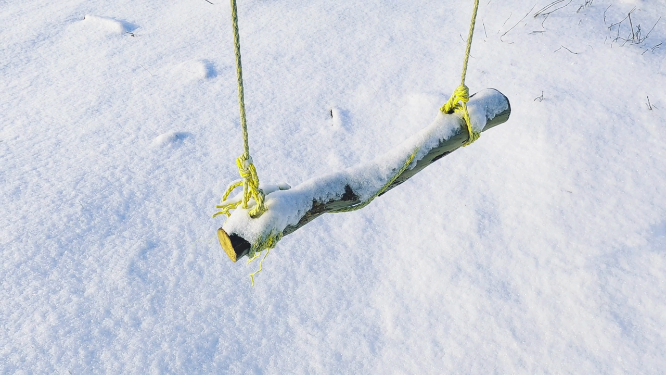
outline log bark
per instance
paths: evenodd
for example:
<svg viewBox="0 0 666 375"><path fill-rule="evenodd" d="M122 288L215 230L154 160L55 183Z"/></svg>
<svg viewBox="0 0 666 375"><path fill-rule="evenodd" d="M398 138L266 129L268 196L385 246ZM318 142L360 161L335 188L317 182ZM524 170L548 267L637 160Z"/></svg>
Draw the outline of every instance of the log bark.
<svg viewBox="0 0 666 375"><path fill-rule="evenodd" d="M384 191L382 195L401 184L431 164L461 147L468 139L468 133L463 119L456 115L451 115L457 117L459 124L458 130L456 134L439 142L437 146L429 150L427 154L416 161L416 165L412 169L407 169L397 177L393 183ZM311 208L303 214L298 223L286 226L282 232L284 237L299 229L318 217L325 213L351 207L361 203L359 196L354 192L350 185L345 185L344 193L337 197L326 201L321 201L313 199ZM484 98L476 101L473 94L467 106L484 106L483 100L496 102L501 101L505 102L505 109L499 113L490 113L486 115L486 122L482 131L486 131L507 121L511 112L510 104L507 98L498 91L490 88L484 92ZM248 254L252 244L236 232L227 233L224 228L218 228L218 238L221 245L231 260L235 262L242 257ZM494 91L488 95L488 90Z"/></svg>

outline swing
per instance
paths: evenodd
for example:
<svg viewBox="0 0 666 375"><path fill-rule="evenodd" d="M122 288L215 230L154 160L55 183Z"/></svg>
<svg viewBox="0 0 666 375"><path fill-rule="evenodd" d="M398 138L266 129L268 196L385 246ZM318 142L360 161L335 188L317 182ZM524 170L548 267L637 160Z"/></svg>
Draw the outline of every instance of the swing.
<svg viewBox="0 0 666 375"><path fill-rule="evenodd" d="M233 263L247 254L250 263L266 251L264 259L281 238L297 230L324 213L337 213L354 211L367 206L372 200L399 185L429 165L459 148L469 145L479 138L480 133L507 121L511 112L509 101L502 93L493 89L487 89L470 96L465 80L479 0L475 0L474 9L468 37L461 83L441 109L434 122L385 154L372 161L338 172L314 178L292 188L288 185L260 185L258 175L249 152L236 4L236 0L230 0L237 71L238 93L244 152L236 161L241 179L233 182L229 185L215 214L228 216L223 225L217 232L220 244ZM228 198L235 188L242 186L243 191L234 197ZM262 269L261 263L259 270L251 275L254 286L253 276Z"/></svg>

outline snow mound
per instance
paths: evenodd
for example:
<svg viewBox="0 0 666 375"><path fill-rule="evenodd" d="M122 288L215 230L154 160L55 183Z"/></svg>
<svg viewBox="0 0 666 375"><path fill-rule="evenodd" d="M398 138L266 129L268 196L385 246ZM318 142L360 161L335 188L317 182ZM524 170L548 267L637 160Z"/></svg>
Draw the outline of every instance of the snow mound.
<svg viewBox="0 0 666 375"><path fill-rule="evenodd" d="M176 74L188 80L198 80L211 79L217 76L217 72L212 62L205 60L192 60L180 64L176 70Z"/></svg>
<svg viewBox="0 0 666 375"><path fill-rule="evenodd" d="M121 34L131 32L137 29L137 26L128 22L121 20L117 20L113 18L91 15L85 15L83 19L84 24L88 24L90 28L112 34Z"/></svg>
<svg viewBox="0 0 666 375"><path fill-rule="evenodd" d="M187 138L191 137L191 134L184 132L175 132L171 131L173 132L168 132L160 135L153 140L151 144L151 148L159 148L180 143Z"/></svg>

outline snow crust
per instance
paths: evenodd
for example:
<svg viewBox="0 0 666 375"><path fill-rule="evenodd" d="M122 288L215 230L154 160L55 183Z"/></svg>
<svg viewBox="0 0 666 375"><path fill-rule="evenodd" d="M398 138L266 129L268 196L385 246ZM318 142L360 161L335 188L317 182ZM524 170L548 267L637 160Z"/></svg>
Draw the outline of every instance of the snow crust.
<svg viewBox="0 0 666 375"><path fill-rule="evenodd" d="M558 3L546 17L534 14L554 1L481 1L466 83L473 93L492 86L510 98L511 120L485 133L471 146L457 150L358 212L323 216L281 240L266 259L252 289L248 276L258 265L231 262L218 244L215 232L225 221L211 217L228 183L239 177L234 160L242 153L229 2L120 0L0 1L0 374L31 374L663 374L666 363L666 83L666 5L663 1L577 0ZM300 189L314 189L310 179L344 172L393 149L432 121L459 81L472 1L392 1L246 0L238 2L251 153L262 182L287 181ZM357 185L371 188L384 181L408 150L402 150ZM640 24L645 41L631 42Z"/></svg>

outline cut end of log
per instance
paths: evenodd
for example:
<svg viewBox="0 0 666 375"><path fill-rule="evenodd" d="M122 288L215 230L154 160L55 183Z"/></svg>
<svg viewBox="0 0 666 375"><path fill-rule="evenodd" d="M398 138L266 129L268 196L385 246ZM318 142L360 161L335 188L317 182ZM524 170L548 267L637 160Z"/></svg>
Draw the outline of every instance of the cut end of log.
<svg viewBox="0 0 666 375"><path fill-rule="evenodd" d="M233 262L237 262L237 256L236 252L235 252L230 239L226 232L221 228L219 228L217 232L219 241L222 247L226 253Z"/></svg>
<svg viewBox="0 0 666 375"><path fill-rule="evenodd" d="M230 237L222 228L219 228L217 232L219 242L226 253L233 262L237 262L237 260L244 256L248 254L251 247L251 244L241 237L233 233Z"/></svg>

